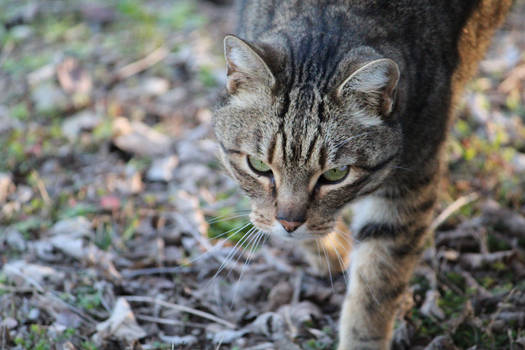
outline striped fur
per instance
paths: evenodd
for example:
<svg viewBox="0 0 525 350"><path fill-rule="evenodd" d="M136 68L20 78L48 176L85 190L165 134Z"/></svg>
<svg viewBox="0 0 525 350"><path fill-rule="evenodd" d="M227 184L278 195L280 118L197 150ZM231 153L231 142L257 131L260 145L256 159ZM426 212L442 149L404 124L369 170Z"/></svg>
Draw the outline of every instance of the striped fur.
<svg viewBox="0 0 525 350"><path fill-rule="evenodd" d="M214 116L214 128L221 147L221 157L226 168L252 200L251 220L260 229L288 239L300 240L312 265L321 273L349 268L350 284L341 315L339 350L358 349L385 349L389 347L397 304L421 252L431 219L442 166L440 154L455 103L465 83L473 74L494 30L502 20L512 0L446 0L426 1L404 0L245 0L237 2L240 18L237 35L225 38L225 54L228 70L228 96L221 101ZM350 254L350 244L336 226L340 209L350 203L354 205L353 235L354 243ZM343 181L331 184L322 181L321 174L330 169L349 165L351 170ZM255 173L246 159L250 155L270 165L271 173ZM301 224L289 233L280 220ZM320 251L326 251L328 259L319 258Z"/></svg>

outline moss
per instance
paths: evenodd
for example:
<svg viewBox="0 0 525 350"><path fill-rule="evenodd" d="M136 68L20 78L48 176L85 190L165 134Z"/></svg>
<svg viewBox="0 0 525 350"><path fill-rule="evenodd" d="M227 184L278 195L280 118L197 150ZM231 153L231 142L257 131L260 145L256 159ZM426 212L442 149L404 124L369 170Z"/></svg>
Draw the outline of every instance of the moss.
<svg viewBox="0 0 525 350"><path fill-rule="evenodd" d="M465 278L460 274L456 272L452 271L446 273L446 276L448 280L463 291L465 290L466 284Z"/></svg>
<svg viewBox="0 0 525 350"><path fill-rule="evenodd" d="M237 214L234 208L230 207L220 209L216 218L207 218L210 224L208 230L208 237L212 239L215 238L226 238L234 242L238 242L252 228L249 224L249 220L247 214Z"/></svg>
<svg viewBox="0 0 525 350"><path fill-rule="evenodd" d="M438 301L438 305L445 313L449 317L455 317L459 315L463 309L464 305L468 298L465 296L457 294L450 290L446 290L444 294Z"/></svg>

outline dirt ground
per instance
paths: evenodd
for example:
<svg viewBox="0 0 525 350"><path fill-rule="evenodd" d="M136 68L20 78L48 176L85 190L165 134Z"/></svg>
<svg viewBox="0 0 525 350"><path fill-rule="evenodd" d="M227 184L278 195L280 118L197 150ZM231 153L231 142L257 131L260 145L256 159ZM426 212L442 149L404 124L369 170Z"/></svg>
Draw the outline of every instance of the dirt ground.
<svg viewBox="0 0 525 350"><path fill-rule="evenodd" d="M233 30L234 13L228 1L50 0L0 0L0 349L72 350L117 349L335 349L339 310L345 291L345 276L314 277L300 252L288 243L255 236L247 218L249 203L219 166L210 121L214 103L224 89L225 71L221 48L223 35ZM442 184L435 223L436 234L426 250L412 280L396 322L393 349L525 349L525 1L519 0L495 39L476 79L469 85L447 144L448 173Z"/></svg>

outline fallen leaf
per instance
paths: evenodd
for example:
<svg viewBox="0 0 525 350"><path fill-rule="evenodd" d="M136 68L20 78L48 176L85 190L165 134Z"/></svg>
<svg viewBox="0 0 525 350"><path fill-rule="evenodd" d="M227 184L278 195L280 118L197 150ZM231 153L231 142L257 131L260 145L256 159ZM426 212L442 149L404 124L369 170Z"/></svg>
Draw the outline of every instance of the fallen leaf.
<svg viewBox="0 0 525 350"><path fill-rule="evenodd" d="M68 93L72 93L89 94L91 90L92 86L91 78L87 72L81 67L79 62L75 58L67 57L64 61L59 64L56 69L58 81L59 81L62 88Z"/></svg>
<svg viewBox="0 0 525 350"><path fill-rule="evenodd" d="M123 297L117 299L116 303L109 319L97 325L96 328L97 332L94 337L99 341L110 338L115 338L119 340L123 340L130 343L146 336L146 332L137 324L135 317L128 302Z"/></svg>

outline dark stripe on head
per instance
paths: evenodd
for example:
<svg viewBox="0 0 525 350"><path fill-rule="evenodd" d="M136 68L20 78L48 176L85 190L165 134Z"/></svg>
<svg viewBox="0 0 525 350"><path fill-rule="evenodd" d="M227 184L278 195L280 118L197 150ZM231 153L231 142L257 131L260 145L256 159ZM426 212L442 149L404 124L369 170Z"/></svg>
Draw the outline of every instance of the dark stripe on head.
<svg viewBox="0 0 525 350"><path fill-rule="evenodd" d="M321 100L318 106L318 118L319 122L323 122L324 120L324 113L325 109L324 100L321 99Z"/></svg>
<svg viewBox="0 0 525 350"><path fill-rule="evenodd" d="M269 164L271 164L273 160L276 143L277 139L277 135L274 134L270 142L268 149L267 159Z"/></svg>
<svg viewBox="0 0 525 350"><path fill-rule="evenodd" d="M254 132L255 144L255 148L257 153L260 154L262 153L261 149L262 133L260 129L255 129Z"/></svg>
<svg viewBox="0 0 525 350"><path fill-rule="evenodd" d="M308 147L307 153L306 157L307 161L312 157L314 148L316 144L319 137L319 133L316 133L312 141L310 143Z"/></svg>
<svg viewBox="0 0 525 350"><path fill-rule="evenodd" d="M321 169L325 169L327 160L327 151L324 145L323 145L320 150L319 155L319 165Z"/></svg>
<svg viewBox="0 0 525 350"><path fill-rule="evenodd" d="M283 162L286 162L287 157L286 156L286 145L287 141L286 132L283 128L281 131L282 138L281 139L282 158Z"/></svg>
<svg viewBox="0 0 525 350"><path fill-rule="evenodd" d="M238 150L231 149L227 149L222 143L219 143L219 144L221 148L225 153L234 154L241 154L244 153Z"/></svg>
<svg viewBox="0 0 525 350"><path fill-rule="evenodd" d="M290 61L292 64L292 66L289 84L283 84L284 88L280 93L283 97L282 107L279 113L279 125L278 129L282 135L282 147L283 161L286 161L286 137L284 127L285 117L289 110L290 106L290 88L293 84L295 80L295 67L293 67L295 59L294 54L292 47L292 41L287 33L283 32L285 33L281 33L287 42L287 46L289 49L289 53Z"/></svg>

